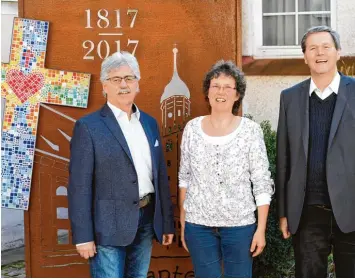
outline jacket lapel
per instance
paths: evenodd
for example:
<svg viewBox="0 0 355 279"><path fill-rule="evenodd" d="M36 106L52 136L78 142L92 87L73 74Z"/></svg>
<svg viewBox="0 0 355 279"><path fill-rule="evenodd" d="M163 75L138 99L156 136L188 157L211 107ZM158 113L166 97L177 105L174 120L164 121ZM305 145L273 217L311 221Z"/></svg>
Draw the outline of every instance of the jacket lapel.
<svg viewBox="0 0 355 279"><path fill-rule="evenodd" d="M337 96L337 99L333 115L331 126L328 143L328 150L329 150L335 135L346 104L348 99L349 92L348 91L347 84L349 83L349 79L345 76L341 75L341 79Z"/></svg>
<svg viewBox="0 0 355 279"><path fill-rule="evenodd" d="M300 96L300 110L301 120L302 118L301 124L303 125L302 136L302 137L306 161L308 157L309 133L309 91L311 79L308 79L302 86L302 88Z"/></svg>
<svg viewBox="0 0 355 279"><path fill-rule="evenodd" d="M127 155L130 159L133 164L133 160L126 140L123 134L122 130L115 117L112 111L108 106L109 105L105 104L101 111L102 119L108 128L118 141Z"/></svg>

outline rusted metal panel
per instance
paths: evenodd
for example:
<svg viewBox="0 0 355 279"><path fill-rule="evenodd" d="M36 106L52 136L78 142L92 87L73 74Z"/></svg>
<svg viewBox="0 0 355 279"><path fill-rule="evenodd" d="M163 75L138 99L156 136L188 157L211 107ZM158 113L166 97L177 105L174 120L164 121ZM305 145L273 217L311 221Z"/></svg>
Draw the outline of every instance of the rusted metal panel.
<svg viewBox="0 0 355 279"><path fill-rule="evenodd" d="M38 129L38 133L59 147L59 151L54 151L41 137L37 137L29 212L25 213L26 271L27 277L89 277L88 263L76 254L75 247L71 244L71 234L69 220L65 218L67 205L66 192L68 178L69 142L75 121L82 116L98 109L105 103L99 76L102 59L98 56L97 49L100 41L106 40L112 52L117 46L116 40L120 40L122 50L133 51L134 44L127 45L129 40L139 40L135 54L140 64L141 70L140 92L137 98L138 107L155 117L161 125L161 131L168 171L171 193L174 206L176 233L173 244L168 248L154 243L149 277L193 277L192 266L188 253L181 247L178 204L178 185L179 147L183 129L187 121L194 117L209 113L202 92L202 80L207 70L219 59L229 59L241 61L241 50L236 48L240 45L241 31L237 29L241 16L237 16L241 1L215 0L194 1L166 0L147 1L143 0L108 1L91 1L85 0L71 1L19 0L20 14L23 17L50 21L46 67L92 73L88 110L48 105L41 105ZM175 43L179 51L177 63L178 74L190 90L190 97L174 97L175 104L181 107L181 111L175 107L173 111L165 110L169 100L161 100L165 87L171 80L173 72L173 55L172 50ZM103 9L107 10L110 24L107 28L99 29L98 24L104 25L104 21L98 21L97 13ZM95 44L94 59L84 59L88 50L83 47L83 43L88 40ZM117 28L116 9L121 11L121 28ZM134 26L130 28L134 14L127 11L134 9L138 10ZM119 32L123 34L118 36L99 35L101 33ZM175 122L168 116L169 112L177 114L177 118ZM90 10L92 28L88 28L88 10ZM184 115L188 108L190 113Z"/></svg>

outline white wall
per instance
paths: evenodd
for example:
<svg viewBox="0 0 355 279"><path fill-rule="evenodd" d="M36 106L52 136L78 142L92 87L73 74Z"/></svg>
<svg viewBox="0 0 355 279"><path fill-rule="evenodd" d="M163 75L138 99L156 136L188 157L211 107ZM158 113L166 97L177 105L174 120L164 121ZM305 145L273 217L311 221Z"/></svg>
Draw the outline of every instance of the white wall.
<svg viewBox="0 0 355 279"><path fill-rule="evenodd" d="M2 251L19 247L24 245L24 215L22 210L18 210L2 208L1 211L1 249Z"/></svg>
<svg viewBox="0 0 355 279"><path fill-rule="evenodd" d="M269 120L274 130L277 128L278 115L279 111L279 104L280 94L283 89L290 87L303 80L308 77L296 76L246 76L247 84L247 88L244 100L247 104L247 114L251 114L255 121L259 123L264 120Z"/></svg>
<svg viewBox="0 0 355 279"><path fill-rule="evenodd" d="M16 2L12 2L2 1L1 4L1 62L9 63L9 58L11 41L13 22L14 17L16 17L18 13L18 3Z"/></svg>
<svg viewBox="0 0 355 279"><path fill-rule="evenodd" d="M355 56L355 0L337 0L337 30L340 36L342 49L342 55L347 56Z"/></svg>
<svg viewBox="0 0 355 279"><path fill-rule="evenodd" d="M1 208L1 251L6 250L21 246L24 244L24 215L22 210L17 210L11 209ZM12 33L13 19L17 15L18 11L17 2L11 2L1 1L1 62L7 63L9 60L10 49Z"/></svg>
<svg viewBox="0 0 355 279"><path fill-rule="evenodd" d="M253 20L255 15L253 15L253 0L243 0L242 3L242 55L245 56L253 56L254 36L254 25L255 27L254 20Z"/></svg>
<svg viewBox="0 0 355 279"><path fill-rule="evenodd" d="M355 0L335 0L336 6L335 19L336 17L336 24L335 29L339 34L341 39L342 51L343 56L355 56ZM242 46L242 50L243 56L253 56L253 50L255 38L255 34L256 16L259 16L254 14L254 5L259 1L249 0L243 0L242 5L242 21L243 35L242 39L243 43Z"/></svg>

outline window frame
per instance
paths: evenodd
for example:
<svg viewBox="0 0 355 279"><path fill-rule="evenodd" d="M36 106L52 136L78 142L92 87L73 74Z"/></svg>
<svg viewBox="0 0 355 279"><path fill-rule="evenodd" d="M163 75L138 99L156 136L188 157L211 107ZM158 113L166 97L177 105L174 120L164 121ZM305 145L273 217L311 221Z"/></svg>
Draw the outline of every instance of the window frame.
<svg viewBox="0 0 355 279"><path fill-rule="evenodd" d="M255 59L259 59L268 58L272 59L293 58L302 58L303 54L300 45L290 46L263 46L263 24L262 1L266 0L253 0L254 2L253 12L255 20L254 39L255 40L254 45L253 55ZM330 5L331 27L336 30L336 0L330 0ZM314 14L314 11L308 12L298 12L296 9L296 12L275 13L275 14L290 15L296 15L296 23L298 26L298 14ZM297 8L298 0L295 0ZM322 12L326 14L330 12ZM298 32L298 28L296 28L296 32ZM297 35L300 36L300 34Z"/></svg>

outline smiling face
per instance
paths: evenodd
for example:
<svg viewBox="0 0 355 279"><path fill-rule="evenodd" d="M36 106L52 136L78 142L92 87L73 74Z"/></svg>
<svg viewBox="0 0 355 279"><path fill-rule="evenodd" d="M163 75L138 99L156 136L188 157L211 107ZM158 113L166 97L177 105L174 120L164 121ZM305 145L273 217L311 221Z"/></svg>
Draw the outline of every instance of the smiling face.
<svg viewBox="0 0 355 279"><path fill-rule="evenodd" d="M220 74L217 78L213 78L210 82L210 85L208 93L209 102L211 107L212 111L219 112L232 112L233 105L239 98L239 93L235 90L236 84L234 78L230 76L226 76L225 74Z"/></svg>
<svg viewBox="0 0 355 279"><path fill-rule="evenodd" d="M136 96L138 92L138 80L136 79L132 70L128 65L123 65L118 68L114 69L109 72L108 79L103 82L103 89L107 96L107 100L112 104L122 109L128 106L128 107L132 105Z"/></svg>
<svg viewBox="0 0 355 279"><path fill-rule="evenodd" d="M305 62L309 67L312 75L320 75L329 73L333 73L337 71L337 62L340 58L340 50L337 50L335 44L331 35L327 32L320 32L318 33L314 33L309 35L306 41L306 48L304 54L304 58Z"/></svg>

